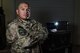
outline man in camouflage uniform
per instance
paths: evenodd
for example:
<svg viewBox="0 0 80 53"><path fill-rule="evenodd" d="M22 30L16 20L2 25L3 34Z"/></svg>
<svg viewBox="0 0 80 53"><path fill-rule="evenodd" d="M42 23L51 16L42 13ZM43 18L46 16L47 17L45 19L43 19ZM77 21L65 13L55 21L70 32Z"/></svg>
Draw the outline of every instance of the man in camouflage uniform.
<svg viewBox="0 0 80 53"><path fill-rule="evenodd" d="M45 41L45 37L46 38L48 33L45 27L41 26L43 25L33 19L29 19L30 15L29 8L29 4L27 2L23 2L22 4L21 2L16 10L17 15L18 15L17 19L13 20L10 24L9 22L6 32L7 41L11 46L11 53L39 53L40 52L39 47L39 46L44 39Z"/></svg>

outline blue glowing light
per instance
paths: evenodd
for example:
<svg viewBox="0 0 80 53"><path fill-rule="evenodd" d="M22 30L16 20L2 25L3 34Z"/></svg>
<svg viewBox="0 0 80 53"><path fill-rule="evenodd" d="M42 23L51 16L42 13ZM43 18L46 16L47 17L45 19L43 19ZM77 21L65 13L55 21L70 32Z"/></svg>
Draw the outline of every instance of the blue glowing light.
<svg viewBox="0 0 80 53"><path fill-rule="evenodd" d="M55 22L54 25L57 26L60 24L57 22Z"/></svg>

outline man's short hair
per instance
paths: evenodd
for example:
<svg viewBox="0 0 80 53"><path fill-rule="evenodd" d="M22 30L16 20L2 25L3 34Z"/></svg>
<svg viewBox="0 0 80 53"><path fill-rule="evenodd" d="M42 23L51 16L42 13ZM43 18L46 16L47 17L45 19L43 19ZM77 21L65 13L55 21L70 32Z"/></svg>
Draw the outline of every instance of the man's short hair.
<svg viewBox="0 0 80 53"><path fill-rule="evenodd" d="M30 6L28 2L18 2L20 3L16 3L16 9L18 9L19 5L23 3L27 4L29 8L29 6Z"/></svg>

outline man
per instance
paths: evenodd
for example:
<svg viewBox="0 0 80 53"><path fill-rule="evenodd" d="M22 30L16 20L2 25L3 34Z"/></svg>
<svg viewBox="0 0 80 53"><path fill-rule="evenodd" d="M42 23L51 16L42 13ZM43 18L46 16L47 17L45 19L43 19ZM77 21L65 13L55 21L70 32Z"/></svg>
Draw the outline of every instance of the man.
<svg viewBox="0 0 80 53"><path fill-rule="evenodd" d="M41 26L43 25L33 19L28 18L30 17L30 13L29 4L26 2L22 2L22 4L21 2L16 10L17 15L17 19L13 20L10 24L9 22L6 32L7 41L11 46L11 53L40 53L39 46L44 39L45 41L45 37L46 38L48 33L45 27Z"/></svg>

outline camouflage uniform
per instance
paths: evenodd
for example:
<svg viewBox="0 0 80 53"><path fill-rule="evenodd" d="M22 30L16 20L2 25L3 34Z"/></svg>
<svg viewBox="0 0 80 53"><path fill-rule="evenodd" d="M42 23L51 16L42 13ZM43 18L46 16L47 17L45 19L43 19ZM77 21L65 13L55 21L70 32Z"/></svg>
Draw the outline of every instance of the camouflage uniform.
<svg viewBox="0 0 80 53"><path fill-rule="evenodd" d="M45 41L45 37L46 38L48 33L45 27L44 27L38 22L32 19L23 20L17 19L14 20L14 21L9 24L8 23L8 27L6 31L7 42L10 43L11 47L11 53L39 53L40 51L39 52L39 47L40 41L41 43L44 39Z"/></svg>

